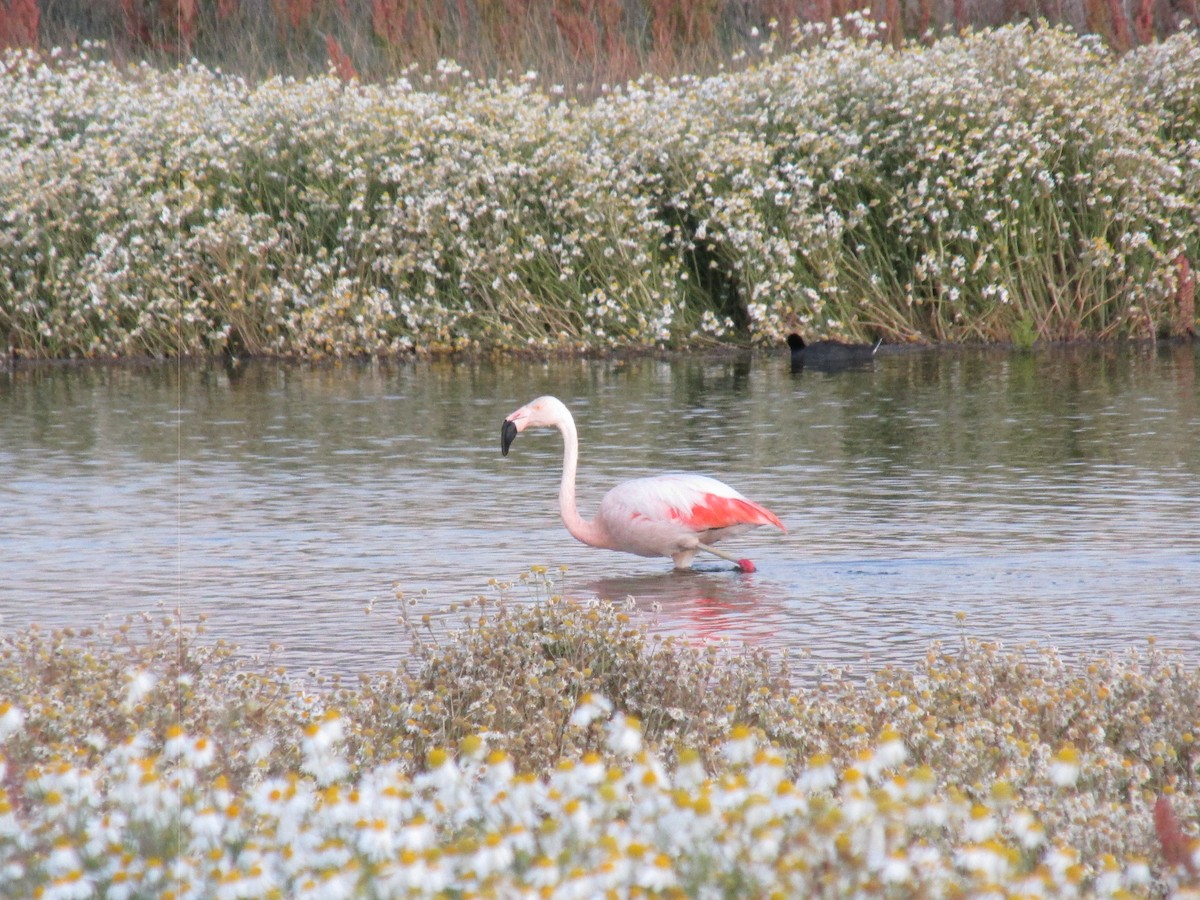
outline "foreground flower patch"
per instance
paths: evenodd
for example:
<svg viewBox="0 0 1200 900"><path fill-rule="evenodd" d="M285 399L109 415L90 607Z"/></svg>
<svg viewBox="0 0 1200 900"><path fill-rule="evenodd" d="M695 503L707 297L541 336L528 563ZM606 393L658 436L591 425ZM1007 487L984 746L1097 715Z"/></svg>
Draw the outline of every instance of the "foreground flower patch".
<svg viewBox="0 0 1200 900"><path fill-rule="evenodd" d="M1081 863L1081 849L1048 840L1044 826L1001 785L980 803L956 789L945 790L929 767L906 767L902 735L886 731L851 767L837 772L818 756L792 780L782 755L742 727L717 749L724 762L706 768L694 752L682 754L671 771L657 755L640 748L638 723L619 715L608 722L610 758L594 754L562 761L544 777L518 773L507 754L474 737L456 755L435 749L424 772L409 777L398 765L381 765L343 783L346 764L336 753L341 720L331 712L305 736L302 770L236 790L209 772L211 738L175 734L161 754L137 739L107 752L97 767L80 769L63 762L29 771L5 801L0 826L0 868L8 883L58 896L296 897L413 896L458 892L468 896L525 893L587 898L613 891L717 896L872 891L955 893L1016 892L1026 896L1118 896L1150 887L1148 859L1105 857L1099 869ZM1077 800L1064 783L1060 803Z"/></svg>
<svg viewBox="0 0 1200 900"><path fill-rule="evenodd" d="M952 653L933 648L926 665L913 671L884 670L859 683L825 679L801 688L758 659L654 640L612 609L552 601L528 607L498 606L424 657L415 673L402 672L314 692L173 624L151 624L145 636L24 632L0 643L0 880L18 896L72 897L600 896L605 893L686 896L937 895L1138 896L1195 890L1199 859L1196 739L1200 674L1153 650L1067 666L1052 653L969 644ZM698 694L665 717L655 705L669 681ZM490 667L527 666L525 685L495 685ZM621 671L610 696L593 689ZM506 702L524 710L510 720Z"/></svg>

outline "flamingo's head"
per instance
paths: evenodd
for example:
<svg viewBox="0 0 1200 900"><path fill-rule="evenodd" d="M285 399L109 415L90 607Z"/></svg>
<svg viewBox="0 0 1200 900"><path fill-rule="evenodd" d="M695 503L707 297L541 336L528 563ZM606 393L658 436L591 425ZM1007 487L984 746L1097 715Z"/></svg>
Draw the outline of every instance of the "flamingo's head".
<svg viewBox="0 0 1200 900"><path fill-rule="evenodd" d="M553 396L543 396L532 401L509 415L504 421L501 431L501 454L507 456L509 448L519 433L530 427L560 427L566 422L573 422L572 417L564 404Z"/></svg>

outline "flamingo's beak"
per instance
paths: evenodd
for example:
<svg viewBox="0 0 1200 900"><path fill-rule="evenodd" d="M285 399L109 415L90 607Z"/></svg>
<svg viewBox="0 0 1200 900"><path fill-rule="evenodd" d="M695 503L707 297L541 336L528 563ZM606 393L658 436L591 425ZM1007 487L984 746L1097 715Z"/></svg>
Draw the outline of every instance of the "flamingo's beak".
<svg viewBox="0 0 1200 900"><path fill-rule="evenodd" d="M507 418L502 425L501 434L501 448L503 457L508 455L509 448L519 432L515 423Z"/></svg>

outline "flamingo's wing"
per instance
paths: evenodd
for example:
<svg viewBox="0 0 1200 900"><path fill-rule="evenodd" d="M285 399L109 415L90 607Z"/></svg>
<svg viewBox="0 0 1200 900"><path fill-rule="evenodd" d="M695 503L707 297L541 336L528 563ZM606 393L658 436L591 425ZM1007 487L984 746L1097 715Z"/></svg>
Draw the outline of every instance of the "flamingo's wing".
<svg viewBox="0 0 1200 900"><path fill-rule="evenodd" d="M778 518L766 508L747 499L731 487L710 477L688 474L671 474L636 479L624 483L610 491L601 504L603 513L632 521L645 520L656 523L676 523L696 532L706 532L741 526L770 525L787 532Z"/></svg>

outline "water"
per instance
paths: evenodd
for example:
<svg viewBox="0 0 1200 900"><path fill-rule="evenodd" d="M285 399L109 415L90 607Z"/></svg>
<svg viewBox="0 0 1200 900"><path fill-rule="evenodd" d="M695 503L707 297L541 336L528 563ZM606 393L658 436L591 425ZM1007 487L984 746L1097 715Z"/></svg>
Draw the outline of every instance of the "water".
<svg viewBox="0 0 1200 900"><path fill-rule="evenodd" d="M0 630L29 624L86 626L167 605L254 655L281 644L277 659L291 670L372 672L407 664L412 646L398 619L400 590L412 620L428 615L435 634L455 626L464 614L450 605L495 592L490 579L513 582L512 602L530 602L546 592L518 580L533 565L546 565L563 595L633 601L640 622L698 641L724 638L796 653L802 671L845 665L857 672L923 657L931 643L970 636L1017 645L1036 641L1073 655L1143 646L1150 637L1200 663L1200 356L1191 346L1051 348L1024 355L988 350L892 352L864 371L790 374L786 353L589 361L424 362L307 367L280 365L45 368L0 375ZM580 504L586 516L608 487L627 477L679 469L713 474L775 511L790 528L786 537L762 528L724 545L758 564L755 574L738 574L713 557L697 574L673 574L668 562L584 548L563 531L555 508L562 443L554 432L522 433L506 460L498 451L504 415L540 393L556 393L576 414L581 440Z"/></svg>

